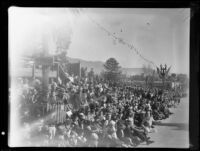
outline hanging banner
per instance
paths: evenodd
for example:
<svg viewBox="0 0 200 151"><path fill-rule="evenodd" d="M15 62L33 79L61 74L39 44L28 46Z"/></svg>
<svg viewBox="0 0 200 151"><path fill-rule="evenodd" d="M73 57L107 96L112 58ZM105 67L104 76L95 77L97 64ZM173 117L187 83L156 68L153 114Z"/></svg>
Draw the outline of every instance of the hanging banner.
<svg viewBox="0 0 200 151"><path fill-rule="evenodd" d="M107 31L108 36L111 36L117 40L118 40L118 42L124 45L125 45L131 49L133 49L136 53L138 55L145 61L151 64L156 67L156 66L153 61L150 61L143 57L139 52L133 45L128 43L129 42L124 41L124 39L119 37L115 36L115 33L113 34L110 32L105 28L93 19L86 14L86 15L89 19L89 20L97 25L100 29L105 31L106 33ZM115 44L117 43L113 42L114 45L117 45ZM122 30L121 31L122 33Z"/></svg>

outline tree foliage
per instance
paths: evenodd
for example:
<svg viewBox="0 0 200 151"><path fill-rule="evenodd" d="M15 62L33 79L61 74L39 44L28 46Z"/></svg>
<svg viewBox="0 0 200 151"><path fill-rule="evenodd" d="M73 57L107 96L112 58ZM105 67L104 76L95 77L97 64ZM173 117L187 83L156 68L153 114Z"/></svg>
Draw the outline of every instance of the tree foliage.
<svg viewBox="0 0 200 151"><path fill-rule="evenodd" d="M174 73L173 72L170 76L169 75L167 80L172 81L170 82L175 82L177 79L177 75Z"/></svg>
<svg viewBox="0 0 200 151"><path fill-rule="evenodd" d="M109 58L104 65L105 71L104 75L106 80L113 81L118 80L120 77L121 73L120 69L121 67L119 65L118 61L114 58Z"/></svg>

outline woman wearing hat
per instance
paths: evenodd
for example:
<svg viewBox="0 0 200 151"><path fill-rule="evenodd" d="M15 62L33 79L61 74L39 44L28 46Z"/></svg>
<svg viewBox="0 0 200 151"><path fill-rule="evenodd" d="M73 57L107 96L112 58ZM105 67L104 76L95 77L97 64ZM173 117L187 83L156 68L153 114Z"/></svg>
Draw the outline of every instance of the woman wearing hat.
<svg viewBox="0 0 200 151"><path fill-rule="evenodd" d="M84 130L84 128L86 124L86 122L84 118L84 115L80 114L82 115L79 120L78 123L79 125L79 129L78 127L79 132Z"/></svg>

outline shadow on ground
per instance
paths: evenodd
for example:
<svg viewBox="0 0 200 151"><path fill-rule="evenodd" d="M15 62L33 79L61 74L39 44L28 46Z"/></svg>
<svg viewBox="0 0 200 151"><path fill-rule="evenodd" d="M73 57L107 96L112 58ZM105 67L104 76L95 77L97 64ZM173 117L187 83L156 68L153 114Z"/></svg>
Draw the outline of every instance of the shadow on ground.
<svg viewBox="0 0 200 151"><path fill-rule="evenodd" d="M183 130L188 131L189 130L188 125L189 124L183 123L157 123L154 125L161 126L165 126L176 127L172 130Z"/></svg>

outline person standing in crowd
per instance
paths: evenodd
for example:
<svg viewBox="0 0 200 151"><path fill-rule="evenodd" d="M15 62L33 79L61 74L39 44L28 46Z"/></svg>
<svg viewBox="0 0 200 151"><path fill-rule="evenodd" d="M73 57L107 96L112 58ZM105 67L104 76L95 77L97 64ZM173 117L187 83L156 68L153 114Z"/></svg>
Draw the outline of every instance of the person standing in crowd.
<svg viewBox="0 0 200 151"><path fill-rule="evenodd" d="M167 118L170 114L169 105L171 102L169 98L169 91L167 94L163 94L159 89L149 88L144 88L136 86L131 87L131 85L124 83L108 83L105 81L94 78L91 82L84 79L80 80L76 79L75 82L68 82L65 86L56 82L52 79L50 84L49 95L47 98L47 117L51 118L51 114L53 115L56 108L56 103L60 101L60 109L63 113L66 112L66 116L64 116L63 120L58 120L56 124L52 119L52 124L50 124L48 130L50 135L47 135L52 142L58 146L83 146L96 147L100 146L117 147L134 147L138 145L142 142L146 142L147 145L151 143L148 133L155 132L154 128L152 124L154 120L161 120ZM31 90L28 89L30 83L26 82L25 86L28 91L23 94L25 102L29 98L34 105L35 100L39 100L41 99L39 91L40 91L39 87L36 83ZM68 109L63 108L63 104L68 106ZM65 125L64 130L59 128ZM58 112L60 118L62 112ZM68 114L70 110L71 114L69 116ZM175 99L171 97L171 100ZM43 134L43 131L39 132Z"/></svg>

